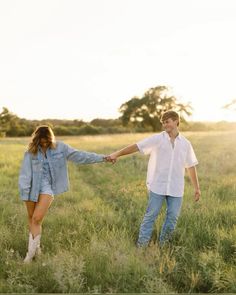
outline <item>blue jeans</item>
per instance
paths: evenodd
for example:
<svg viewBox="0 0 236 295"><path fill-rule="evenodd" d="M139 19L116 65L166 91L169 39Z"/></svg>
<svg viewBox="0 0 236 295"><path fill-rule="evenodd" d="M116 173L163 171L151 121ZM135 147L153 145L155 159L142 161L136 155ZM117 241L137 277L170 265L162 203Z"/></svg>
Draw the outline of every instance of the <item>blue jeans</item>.
<svg viewBox="0 0 236 295"><path fill-rule="evenodd" d="M152 232L154 223L159 213L162 206L164 200L166 200L167 207L166 212L166 216L164 224L163 224L159 239L161 246L167 240L169 240L174 230L180 213L182 202L183 197L176 197L161 195L156 194L150 191L149 194L149 200L145 216L144 217L142 223L140 227L139 236L137 243L138 246L144 246L148 244L151 237Z"/></svg>

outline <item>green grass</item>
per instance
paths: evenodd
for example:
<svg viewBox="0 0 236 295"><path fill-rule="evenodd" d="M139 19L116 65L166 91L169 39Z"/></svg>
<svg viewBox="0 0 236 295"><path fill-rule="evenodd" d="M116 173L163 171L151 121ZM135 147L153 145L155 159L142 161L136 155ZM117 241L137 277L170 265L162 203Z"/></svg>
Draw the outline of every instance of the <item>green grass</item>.
<svg viewBox="0 0 236 295"><path fill-rule="evenodd" d="M42 239L43 255L28 266L22 263L26 251L28 234L26 209L18 194L18 174L21 161L28 139L0 139L0 146L0 266L0 292L52 293L81 292L97 293L102 292L116 293L121 292L169 293L208 292L236 292L236 156L235 152L236 134L232 132L219 133L198 133L184 133L191 140L200 163L198 170L202 193L202 200L198 203L193 202L193 190L187 176L183 206L172 244L159 249L155 241L159 233L164 216L164 207L155 225L151 246L145 250L136 248L135 244L140 226L147 205L147 193L145 183L147 162L148 158L137 154L121 158L115 166L107 163L79 166L69 163L70 192L57 196L44 222ZM135 142L151 134L128 134L124 135L71 137L59 138L79 149L107 154L128 144Z"/></svg>

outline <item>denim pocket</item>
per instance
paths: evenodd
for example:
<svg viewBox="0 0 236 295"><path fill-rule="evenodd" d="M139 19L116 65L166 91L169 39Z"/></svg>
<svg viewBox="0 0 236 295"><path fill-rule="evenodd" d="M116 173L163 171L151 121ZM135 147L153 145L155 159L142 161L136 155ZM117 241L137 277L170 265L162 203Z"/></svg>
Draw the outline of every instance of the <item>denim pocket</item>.
<svg viewBox="0 0 236 295"><path fill-rule="evenodd" d="M33 172L37 172L40 171L41 167L41 165L40 161L36 159L32 159L32 168Z"/></svg>
<svg viewBox="0 0 236 295"><path fill-rule="evenodd" d="M65 161L64 154L61 152L57 153L52 154L51 161L52 159L53 165L54 165L58 167L61 167L65 165Z"/></svg>
<svg viewBox="0 0 236 295"><path fill-rule="evenodd" d="M64 158L64 154L61 152L56 152L58 153L53 153L52 155L52 159L59 159Z"/></svg>

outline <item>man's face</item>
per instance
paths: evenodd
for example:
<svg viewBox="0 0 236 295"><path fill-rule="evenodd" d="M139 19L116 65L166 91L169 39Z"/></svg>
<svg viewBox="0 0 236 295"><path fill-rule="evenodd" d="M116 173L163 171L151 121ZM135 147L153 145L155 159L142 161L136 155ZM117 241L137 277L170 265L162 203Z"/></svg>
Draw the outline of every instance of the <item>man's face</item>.
<svg viewBox="0 0 236 295"><path fill-rule="evenodd" d="M177 129L178 125L177 127L178 123L178 120L174 120L170 118L167 119L162 122L162 124L164 129L167 133L171 132L176 129Z"/></svg>

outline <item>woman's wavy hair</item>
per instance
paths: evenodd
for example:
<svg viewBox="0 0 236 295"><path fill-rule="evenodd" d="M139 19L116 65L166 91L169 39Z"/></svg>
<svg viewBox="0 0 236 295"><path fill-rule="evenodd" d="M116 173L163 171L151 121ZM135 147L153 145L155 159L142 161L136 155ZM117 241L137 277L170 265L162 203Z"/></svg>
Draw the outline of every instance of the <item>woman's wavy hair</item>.
<svg viewBox="0 0 236 295"><path fill-rule="evenodd" d="M48 147L54 149L56 148L55 137L53 132L50 126L45 125L41 125L37 127L33 133L32 136L31 140L28 146L28 151L33 154L37 154L39 145L40 145L40 140L43 139L47 140L49 144L48 143Z"/></svg>

